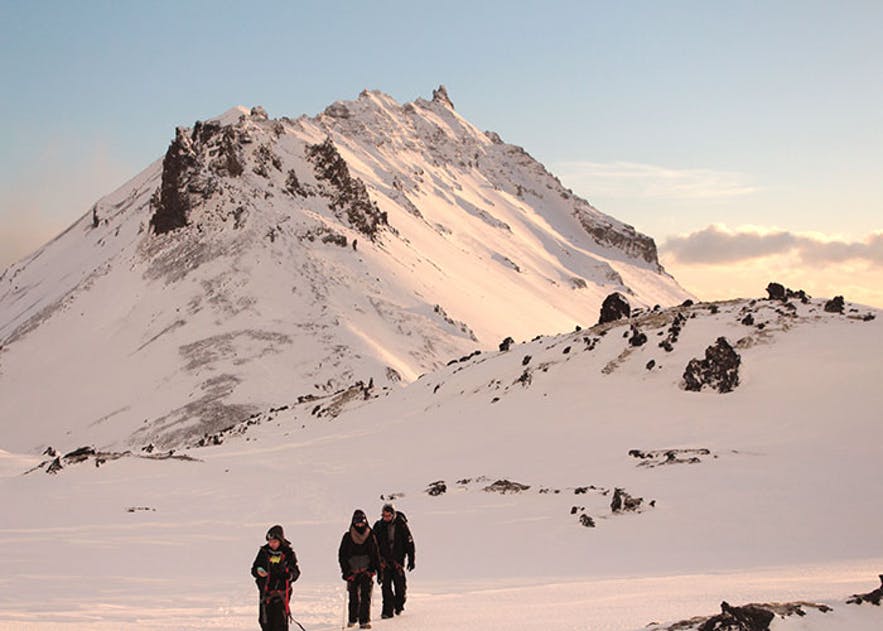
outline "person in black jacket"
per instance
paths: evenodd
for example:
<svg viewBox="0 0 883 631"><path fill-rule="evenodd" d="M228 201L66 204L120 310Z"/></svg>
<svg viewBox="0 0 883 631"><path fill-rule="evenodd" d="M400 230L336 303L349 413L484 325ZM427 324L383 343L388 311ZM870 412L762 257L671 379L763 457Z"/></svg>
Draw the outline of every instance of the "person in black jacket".
<svg viewBox="0 0 883 631"><path fill-rule="evenodd" d="M281 525L273 525L266 534L267 543L260 548L252 565L251 574L255 579L260 595L259 620L262 631L289 631L291 584L299 578L300 572L296 556L290 542L286 539Z"/></svg>
<svg viewBox="0 0 883 631"><path fill-rule="evenodd" d="M415 547L411 532L404 514L396 511L395 507L388 503L383 506L381 519L374 524L374 531L382 561L382 571L379 580L382 587L383 606L381 618L391 618L393 614L398 615L403 611L406 599L406 579L404 570L412 571L415 566Z"/></svg>
<svg viewBox="0 0 883 631"><path fill-rule="evenodd" d="M350 529L343 534L338 554L342 577L347 583L349 602L348 600L349 627L354 626L358 620L361 629L371 629L370 613L373 579L380 567L380 558L377 544L372 531L368 526L366 514L360 509L353 512Z"/></svg>

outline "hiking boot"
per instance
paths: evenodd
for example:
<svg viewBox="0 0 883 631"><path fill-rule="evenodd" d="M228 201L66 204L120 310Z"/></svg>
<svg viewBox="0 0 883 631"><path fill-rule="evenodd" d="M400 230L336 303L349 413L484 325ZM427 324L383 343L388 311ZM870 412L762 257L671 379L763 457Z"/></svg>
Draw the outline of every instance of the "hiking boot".
<svg viewBox="0 0 883 631"><path fill-rule="evenodd" d="M381 618L385 619L392 618L393 616L393 614L389 613L382 613Z"/></svg>
<svg viewBox="0 0 883 631"><path fill-rule="evenodd" d="M351 621L347 623L347 627L349 628L353 627L358 623L355 621Z"/></svg>
<svg viewBox="0 0 883 631"><path fill-rule="evenodd" d="M404 609L400 608L395 610L394 612L396 616L401 615L401 614L403 610Z"/></svg>
<svg viewBox="0 0 883 631"><path fill-rule="evenodd" d="M371 629L371 624L369 623L364 623L360 624L360 629Z"/></svg>

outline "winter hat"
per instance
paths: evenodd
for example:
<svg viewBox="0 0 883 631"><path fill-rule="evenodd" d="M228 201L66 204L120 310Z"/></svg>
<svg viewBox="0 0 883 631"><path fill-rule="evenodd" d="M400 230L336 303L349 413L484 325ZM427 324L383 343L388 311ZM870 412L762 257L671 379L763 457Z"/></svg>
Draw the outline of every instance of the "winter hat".
<svg viewBox="0 0 883 631"><path fill-rule="evenodd" d="M385 503L382 508L382 512L387 512L391 513L394 518L396 515L396 511L395 506L391 503Z"/></svg>
<svg viewBox="0 0 883 631"><path fill-rule="evenodd" d="M354 511L351 522L352 525L355 525L359 523L363 523L367 524L367 516L363 510L358 509Z"/></svg>
<svg viewBox="0 0 883 631"><path fill-rule="evenodd" d="M290 541L285 538L283 528L281 525L273 525L268 531L266 535L267 542L268 540L275 539L287 545L290 545Z"/></svg>

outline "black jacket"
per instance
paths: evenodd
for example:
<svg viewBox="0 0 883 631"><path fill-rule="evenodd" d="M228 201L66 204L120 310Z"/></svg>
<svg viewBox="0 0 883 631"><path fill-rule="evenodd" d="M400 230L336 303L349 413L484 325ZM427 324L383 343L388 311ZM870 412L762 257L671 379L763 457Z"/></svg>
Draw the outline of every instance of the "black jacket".
<svg viewBox="0 0 883 631"><path fill-rule="evenodd" d="M374 574L380 569L381 561L378 547L373 532L368 528L364 543L357 543L354 539L354 529L352 528L344 533L340 544L338 557L342 575L344 579L360 573Z"/></svg>
<svg viewBox="0 0 883 631"><path fill-rule="evenodd" d="M270 591L285 591L287 583L293 583L299 578L300 572L296 556L292 548L286 545L281 545L277 551L271 550L269 544L264 544L259 550L251 568L251 574L255 578L257 586L262 593ZM268 572L268 577L260 577L257 571L259 567Z"/></svg>
<svg viewBox="0 0 883 631"><path fill-rule="evenodd" d="M413 538L404 514L400 512L388 523L381 519L376 522L373 529L382 558L386 564L404 566L406 557L410 557L410 563L413 564L415 559L415 548ZM390 538L390 526L393 526L393 537Z"/></svg>

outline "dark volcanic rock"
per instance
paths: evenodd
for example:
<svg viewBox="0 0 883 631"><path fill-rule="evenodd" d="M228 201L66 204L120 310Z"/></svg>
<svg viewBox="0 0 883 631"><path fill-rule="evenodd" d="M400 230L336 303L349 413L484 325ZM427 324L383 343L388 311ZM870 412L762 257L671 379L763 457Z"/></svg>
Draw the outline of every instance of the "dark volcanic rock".
<svg viewBox="0 0 883 631"><path fill-rule="evenodd" d="M623 512L630 512L637 511L643 503L643 498L635 498L628 494L624 489L616 488L611 503L611 509L614 513Z"/></svg>
<svg viewBox="0 0 883 631"><path fill-rule="evenodd" d="M154 213L149 222L155 234L162 234L188 225L190 212L201 201L208 199L217 188L217 178L227 176L236 177L242 174L244 170L236 129L229 126L223 127L217 122L197 122L189 136L186 128L176 128L176 138L170 145L164 158L161 184L152 202Z"/></svg>
<svg viewBox="0 0 883 631"><path fill-rule="evenodd" d="M768 294L768 299L773 300L784 301L786 298L786 290L784 286L778 283L772 282L767 285L766 290Z"/></svg>
<svg viewBox="0 0 883 631"><path fill-rule="evenodd" d="M632 325L631 330L632 335L629 340L629 344L634 347L639 347L643 345L647 342L647 338L646 334L642 333L636 326Z"/></svg>
<svg viewBox="0 0 883 631"><path fill-rule="evenodd" d="M531 486L504 479L495 481L492 485L486 486L483 490L487 492L495 492L503 494L512 493L517 493L528 490Z"/></svg>
<svg viewBox="0 0 883 631"><path fill-rule="evenodd" d="M607 296L602 305L600 313L599 324L603 324L621 319L622 318L629 318L631 310L629 302L623 295L618 292L614 292Z"/></svg>
<svg viewBox="0 0 883 631"><path fill-rule="evenodd" d="M430 483L426 491L427 494L434 497L441 495L445 493L447 489L446 483L440 480Z"/></svg>
<svg viewBox="0 0 883 631"><path fill-rule="evenodd" d="M741 607L733 607L725 601L721 603L722 613L709 619L699 627L699 631L767 631L775 615L772 611L753 605L748 605Z"/></svg>
<svg viewBox="0 0 883 631"><path fill-rule="evenodd" d="M879 606L881 605L881 599L883 599L883 573L879 577L881 582L881 586L875 590L865 594L856 594L846 601L850 604L860 604L867 602Z"/></svg>
<svg viewBox="0 0 883 631"><path fill-rule="evenodd" d="M354 228L374 240L382 227L388 225L387 216L369 197L365 184L359 179L352 176L345 161L337 150L329 136L322 144L308 145L306 152L308 160L313 163L316 178L325 185L322 195L330 200L332 208L341 220L345 220Z"/></svg>
<svg viewBox="0 0 883 631"><path fill-rule="evenodd" d="M579 515L579 521L584 527L593 528L595 527L595 523L592 517L584 513Z"/></svg>
<svg viewBox="0 0 883 631"><path fill-rule="evenodd" d="M803 289L795 291L778 283L772 282L767 286L768 299L784 302L789 299L795 298L800 300L803 304L807 304L809 301L809 297Z"/></svg>
<svg viewBox="0 0 883 631"><path fill-rule="evenodd" d="M499 351L504 352L508 351L513 343L516 341L511 337L506 337L499 345Z"/></svg>
<svg viewBox="0 0 883 631"><path fill-rule="evenodd" d="M708 386L722 393L730 392L739 385L739 378L738 371L742 359L724 337L719 337L714 345L708 347L705 352L705 358L701 360L694 358L688 363L683 376L685 383L685 389L689 391L701 391L703 387Z"/></svg>
<svg viewBox="0 0 883 631"><path fill-rule="evenodd" d="M837 296L832 299L826 302L824 308L825 312L834 313L843 313L844 309L844 300L843 296Z"/></svg>
<svg viewBox="0 0 883 631"><path fill-rule="evenodd" d="M187 189L187 185L198 162L192 143L184 128L177 128L176 137L169 147L163 161L162 181L155 211L150 220L150 224L156 234L162 234L187 225L191 202Z"/></svg>

